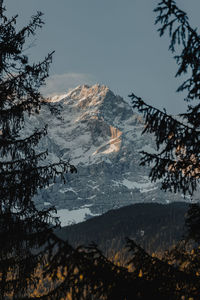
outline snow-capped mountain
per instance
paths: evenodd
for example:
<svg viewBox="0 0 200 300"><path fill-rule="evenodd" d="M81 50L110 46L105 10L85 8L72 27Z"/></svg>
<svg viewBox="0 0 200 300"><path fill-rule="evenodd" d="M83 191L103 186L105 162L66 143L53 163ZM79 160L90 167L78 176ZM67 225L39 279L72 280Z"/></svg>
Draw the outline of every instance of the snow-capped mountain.
<svg viewBox="0 0 200 300"><path fill-rule="evenodd" d="M119 207L138 202L159 202L166 203L178 200L183 200L183 196L162 192L159 188L159 184L152 183L148 177L148 169L140 166L139 167L140 157L139 151L143 150L148 151L154 151L154 147L153 136L147 135L141 135L144 125L142 119L139 115L133 113L131 106L119 96L117 96L105 86L98 85L90 86L85 85L79 86L65 95L54 97L48 101L55 113L51 113L47 106L43 108L40 114L27 121L30 125L25 128L31 128L31 123L36 127L42 127L46 122L48 125L48 136L42 139L40 146L42 148L48 148L49 155L48 159L52 162L61 159L66 160L70 159L70 162L75 165L78 170L78 174L67 174L68 183L65 185L58 182L43 190L36 200L40 205L55 205L58 209L79 210L80 214L84 211L87 214L99 214L113 208Z"/></svg>

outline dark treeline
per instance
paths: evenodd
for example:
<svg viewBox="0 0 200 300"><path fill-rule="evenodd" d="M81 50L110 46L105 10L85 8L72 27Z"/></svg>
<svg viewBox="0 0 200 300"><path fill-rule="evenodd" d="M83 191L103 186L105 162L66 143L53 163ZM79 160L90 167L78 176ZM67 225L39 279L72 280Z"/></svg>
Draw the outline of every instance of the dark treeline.
<svg viewBox="0 0 200 300"><path fill-rule="evenodd" d="M178 202L165 205L156 203L146 203L136 204L110 211L100 216L92 218L82 223L77 224L64 227L57 231L58 236L70 242L74 246L91 244L91 242L95 242L104 253L109 254L110 250L119 251L124 247L126 237L133 239L145 249L149 253L158 252L167 250L183 238L185 231L185 216L187 212L189 204L182 202Z"/></svg>

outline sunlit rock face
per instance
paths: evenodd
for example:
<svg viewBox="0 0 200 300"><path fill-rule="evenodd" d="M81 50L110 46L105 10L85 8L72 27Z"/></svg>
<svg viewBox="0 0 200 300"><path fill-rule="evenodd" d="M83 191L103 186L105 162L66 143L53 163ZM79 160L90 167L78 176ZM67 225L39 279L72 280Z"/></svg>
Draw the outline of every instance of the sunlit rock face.
<svg viewBox="0 0 200 300"><path fill-rule="evenodd" d="M126 205L137 202L160 202L167 203L176 200L183 200L182 196L160 191L159 184L151 183L148 177L149 169L139 166L141 150L154 152L154 146L153 137L149 135L141 135L144 125L141 117L133 113L131 106L119 96L117 96L105 86L96 85L92 86L83 85L78 87L67 94L49 99L48 100L55 113L51 114L48 105L42 109L41 113L27 121L27 128L36 127L42 127L46 122L48 125L48 136L41 141L40 145L40 149L48 148L49 154L48 160L51 162L70 159L70 162L75 165L78 170L78 174L67 174L68 183L65 185L58 182L43 190L36 199L37 203L41 205L45 203L56 205L57 209L77 209L89 204L90 210L93 214L105 212L110 209Z"/></svg>

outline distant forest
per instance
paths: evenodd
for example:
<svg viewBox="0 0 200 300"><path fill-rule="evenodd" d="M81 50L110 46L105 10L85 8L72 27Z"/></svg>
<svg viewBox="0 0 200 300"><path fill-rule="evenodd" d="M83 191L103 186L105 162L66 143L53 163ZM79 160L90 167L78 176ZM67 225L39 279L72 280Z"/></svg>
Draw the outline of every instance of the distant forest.
<svg viewBox="0 0 200 300"><path fill-rule="evenodd" d="M91 242L95 242L102 251L107 255L114 251L115 252L122 250L125 244L125 238L127 237L133 239L143 247L148 253L158 252L162 252L174 245L184 236L184 217L188 208L188 204L184 202L176 202L164 205L157 203L140 203L109 211L106 213L100 216L92 218L82 223L68 226L56 231L59 236L64 239L74 246L91 244Z"/></svg>

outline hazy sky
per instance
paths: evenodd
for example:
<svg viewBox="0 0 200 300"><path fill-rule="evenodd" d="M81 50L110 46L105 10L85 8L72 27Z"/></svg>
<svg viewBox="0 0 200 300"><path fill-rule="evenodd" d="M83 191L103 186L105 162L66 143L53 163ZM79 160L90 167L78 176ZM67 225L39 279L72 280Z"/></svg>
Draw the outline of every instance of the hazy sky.
<svg viewBox="0 0 200 300"><path fill-rule="evenodd" d="M80 84L86 83L90 84L97 83L108 85L113 92L126 98L133 91L149 103L161 108L165 107L170 113L176 113L184 110L183 95L175 92L180 81L174 78L176 70L176 64L168 50L169 41L168 37L160 38L154 25L155 15L152 11L160 0L42 0L4 0L8 15L19 14L19 25L25 25L33 14L38 10L43 12L45 24L42 30L38 30L38 34L32 39L33 47L27 51L36 60L41 60L49 51L56 50L48 82L48 93L64 93L69 88L73 88ZM178 5L188 12L192 25L200 28L199 14L200 10L200 0L177 0Z"/></svg>

